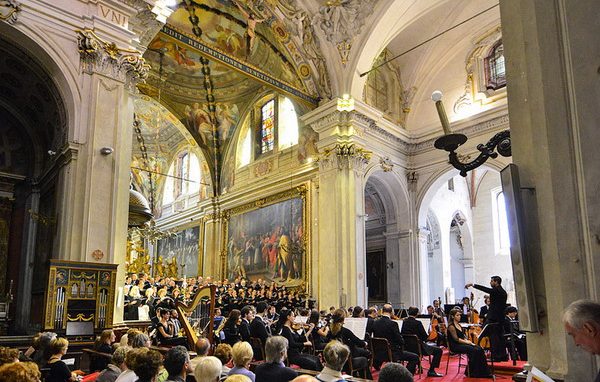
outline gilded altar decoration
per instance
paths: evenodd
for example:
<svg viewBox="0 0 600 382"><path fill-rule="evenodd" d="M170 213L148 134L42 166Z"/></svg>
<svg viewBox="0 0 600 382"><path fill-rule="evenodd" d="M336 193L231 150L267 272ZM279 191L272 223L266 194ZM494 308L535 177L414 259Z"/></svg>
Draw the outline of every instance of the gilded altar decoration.
<svg viewBox="0 0 600 382"><path fill-rule="evenodd" d="M82 68L85 72L90 73L96 70L108 73L121 80L127 80L134 84L145 81L148 76L150 67L145 61L140 52L134 49L120 48L114 43L103 40L90 29L76 31L78 35L78 47L81 57Z"/></svg>
<svg viewBox="0 0 600 382"><path fill-rule="evenodd" d="M10 24L14 24L17 20L17 15L21 10L20 3L13 0L0 0L0 20L5 21Z"/></svg>

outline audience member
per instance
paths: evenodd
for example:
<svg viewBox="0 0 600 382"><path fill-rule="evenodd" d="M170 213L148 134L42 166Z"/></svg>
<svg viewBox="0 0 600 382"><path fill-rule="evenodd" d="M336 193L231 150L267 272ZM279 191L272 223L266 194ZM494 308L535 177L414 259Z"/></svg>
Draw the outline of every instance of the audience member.
<svg viewBox="0 0 600 382"><path fill-rule="evenodd" d="M48 350L51 355L48 361L48 365L50 369L45 381L48 382L69 382L77 380L77 376L69 370L68 366L62 361L62 357L67 353L69 342L64 338L56 338L50 342Z"/></svg>
<svg viewBox="0 0 600 382"><path fill-rule="evenodd" d="M343 379L342 370L350 354L350 350L347 346L340 342L332 339L326 346L323 352L325 363L324 367L320 374L316 377L319 381L326 382L331 382L338 381Z"/></svg>
<svg viewBox="0 0 600 382"><path fill-rule="evenodd" d="M19 351L18 349L14 349L7 347L0 347L0 366L10 363L17 362L19 361Z"/></svg>
<svg viewBox="0 0 600 382"><path fill-rule="evenodd" d="M563 316L563 322L565 327L565 331L572 337L574 342L577 347L581 347L583 350L596 356L600 355L600 303L589 300L577 300L569 305L566 309ZM600 382L600 371L595 380L595 382Z"/></svg>
<svg viewBox="0 0 600 382"><path fill-rule="evenodd" d="M133 370L138 377L137 382L154 382L162 364L162 358L161 354L157 351L153 350L148 350L148 351L139 353L136 357Z"/></svg>
<svg viewBox="0 0 600 382"><path fill-rule="evenodd" d="M265 354L266 362L258 365L255 371L256 378L258 381L279 382L287 382L297 377L297 373L292 369L285 366L283 361L286 359L287 355L288 342L286 338L281 336L273 336L268 338L265 347Z"/></svg>
<svg viewBox="0 0 600 382"><path fill-rule="evenodd" d="M113 352L112 356L111 361L104 370L100 373L96 379L96 382L114 382L123 371L127 370L127 366L125 364L125 359L128 352L130 348L126 346L120 346Z"/></svg>
<svg viewBox="0 0 600 382"><path fill-rule="evenodd" d="M168 374L168 382L185 382L187 374L192 372L189 354L186 348L182 346L177 346L170 349L167 353L164 359L163 364Z"/></svg>
<svg viewBox="0 0 600 382"><path fill-rule="evenodd" d="M224 379L228 376L231 369L227 366L232 359L232 347L228 344L218 344L213 355L220 360L222 364L221 378Z"/></svg>
<svg viewBox="0 0 600 382"><path fill-rule="evenodd" d="M225 382L250 382L251 380L250 378L244 375L240 374L234 374L236 375L231 375L227 377L224 381Z"/></svg>
<svg viewBox="0 0 600 382"><path fill-rule="evenodd" d="M410 382L414 381L412 373L406 368L402 365L398 363L394 362L389 362L380 370L378 382Z"/></svg>
<svg viewBox="0 0 600 382"><path fill-rule="evenodd" d="M253 382L255 382L255 374L249 370L249 365L253 358L253 351L251 345L247 342L243 341L235 344L232 349L232 355L233 359L234 367L230 370L229 375L241 374L247 376Z"/></svg>
<svg viewBox="0 0 600 382"><path fill-rule="evenodd" d="M36 363L30 362L15 362L9 363L0 366L0 382L40 382L41 374L38 367Z"/></svg>
<svg viewBox="0 0 600 382"><path fill-rule="evenodd" d="M102 332L100 336L96 339L93 350L103 353L112 354L113 350L112 344L116 341L116 337L114 333L111 329L107 329ZM103 370L108 366L109 362L108 358L100 356L91 356L90 369L92 371L98 371Z"/></svg>
<svg viewBox="0 0 600 382"><path fill-rule="evenodd" d="M202 357L200 364L198 363L194 371L194 376L197 382L218 382L220 378L222 366L221 361L215 357L212 356Z"/></svg>

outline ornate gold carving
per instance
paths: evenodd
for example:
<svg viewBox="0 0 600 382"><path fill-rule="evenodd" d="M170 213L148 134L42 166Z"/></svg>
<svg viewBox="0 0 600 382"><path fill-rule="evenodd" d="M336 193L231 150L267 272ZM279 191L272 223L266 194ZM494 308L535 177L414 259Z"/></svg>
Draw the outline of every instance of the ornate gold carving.
<svg viewBox="0 0 600 382"><path fill-rule="evenodd" d="M330 167L334 168L336 167L340 169L344 168L363 169L369 162L372 156L372 152L357 146L353 143L338 143L331 148L324 149L323 154L318 157L317 161L322 169Z"/></svg>
<svg viewBox="0 0 600 382"><path fill-rule="evenodd" d="M20 3L13 0L0 0L0 20L5 21L10 24L14 24L17 20L17 16L21 9Z"/></svg>
<svg viewBox="0 0 600 382"><path fill-rule="evenodd" d="M273 161L274 160L270 159L269 160L263 161L260 162L255 165L254 169L254 173L256 177L261 177L266 175L271 172L271 171L273 167Z"/></svg>
<svg viewBox="0 0 600 382"><path fill-rule="evenodd" d="M78 37L78 48L80 53L83 70L90 73L97 69L112 75L122 80L128 80L134 84L138 82L144 82L148 75L150 67L145 61L140 52L134 49L120 48L114 43L103 40L92 31L94 30L87 29L83 30L76 30Z"/></svg>

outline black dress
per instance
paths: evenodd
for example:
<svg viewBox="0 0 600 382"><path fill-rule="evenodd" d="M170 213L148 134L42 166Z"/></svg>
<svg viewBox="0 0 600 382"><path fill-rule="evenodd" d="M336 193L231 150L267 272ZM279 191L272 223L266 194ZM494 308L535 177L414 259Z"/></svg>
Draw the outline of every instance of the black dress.
<svg viewBox="0 0 600 382"><path fill-rule="evenodd" d="M322 371L323 367L318 357L300 352L304 349L304 342L306 342L305 336L301 336L294 332L287 326L284 325L280 334L288 340L288 358L290 363L295 364L306 370Z"/></svg>
<svg viewBox="0 0 600 382"><path fill-rule="evenodd" d="M48 375L45 379L46 382L66 382L70 380L72 374L67 365L61 360L55 361L57 362L48 363L49 371Z"/></svg>
<svg viewBox="0 0 600 382"><path fill-rule="evenodd" d="M174 346L183 346L188 348L187 337L177 337L175 332L173 334L173 326L169 325L165 326L162 322L159 322L156 333L157 339L159 344L163 345ZM160 328L162 327L164 331L167 335L171 335L173 337L166 337L161 333Z"/></svg>
<svg viewBox="0 0 600 382"><path fill-rule="evenodd" d="M452 323L448 325L448 339L450 351L454 353L467 354L468 356L468 369L470 377L480 378L484 378L492 376L487 364L484 350L480 347L475 345L470 345L459 343L458 339L467 339L461 327ZM454 335L455 332L456 338Z"/></svg>

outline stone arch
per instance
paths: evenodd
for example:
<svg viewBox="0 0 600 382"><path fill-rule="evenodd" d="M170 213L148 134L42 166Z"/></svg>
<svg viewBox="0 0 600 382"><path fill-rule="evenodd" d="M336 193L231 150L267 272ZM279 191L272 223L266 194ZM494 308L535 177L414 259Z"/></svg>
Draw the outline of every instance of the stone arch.
<svg viewBox="0 0 600 382"><path fill-rule="evenodd" d="M79 54L73 45L73 50L77 56L75 60L69 60L69 55L61 54L65 50L51 39L47 38L47 34L39 28L33 23L19 23L12 25L5 23L0 23L0 35L9 43L24 50L30 58L48 74L59 93L64 107L64 113L63 123L67 133L66 137L68 141L85 141L85 133L76 131L80 118L81 91L78 86L79 68Z"/></svg>
<svg viewBox="0 0 600 382"><path fill-rule="evenodd" d="M418 299L418 264L413 248L414 234L411 228L411 210L406 186L396 172L386 172L373 165L366 173L365 178L365 199L376 195L381 204L380 208L384 210L382 215L374 216L379 220L376 224L370 223L372 216L367 216L369 203L365 200L365 253L357 253L359 264L366 264L368 251L372 249L384 251L385 264L380 263L386 278L385 287L387 291L386 300L397 306Z"/></svg>

